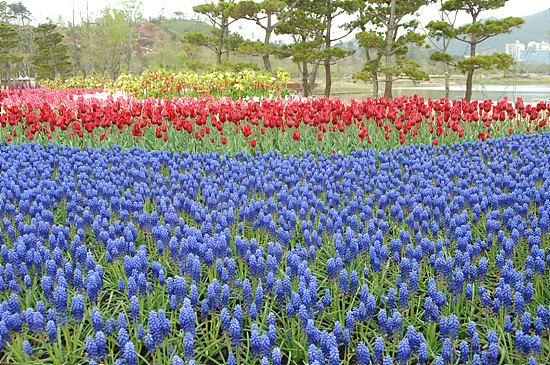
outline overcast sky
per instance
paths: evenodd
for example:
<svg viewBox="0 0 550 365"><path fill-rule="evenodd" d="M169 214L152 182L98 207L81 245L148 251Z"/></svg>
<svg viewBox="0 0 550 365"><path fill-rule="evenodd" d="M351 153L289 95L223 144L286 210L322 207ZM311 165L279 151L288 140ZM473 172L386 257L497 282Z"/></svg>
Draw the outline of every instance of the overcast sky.
<svg viewBox="0 0 550 365"><path fill-rule="evenodd" d="M87 7L92 19L96 17L100 10L108 6L117 8L118 0L113 0L8 0L8 3L20 1L28 8L32 15L35 24L45 22L47 18L57 21L60 17L65 21L70 21L73 17L73 9L76 22L81 18L85 17ZM142 13L146 19L157 17L160 13L167 17L172 17L173 13L178 11L186 13L188 20L193 14L192 6L211 2L204 0L170 0L166 1L158 0L142 0ZM509 0L504 7L496 10L488 11L482 14L483 18L491 17L502 18L510 16L523 16L535 14L550 8L550 3L546 0ZM438 6L434 5L422 8L420 20L425 22L437 18L437 10ZM238 31L246 38L251 38L251 34L246 34L246 30L253 33L254 27L248 27L242 30L230 29L234 31ZM465 15L458 19L458 24L468 23L470 19ZM256 38L259 33L256 29ZM247 22L242 24L251 24Z"/></svg>

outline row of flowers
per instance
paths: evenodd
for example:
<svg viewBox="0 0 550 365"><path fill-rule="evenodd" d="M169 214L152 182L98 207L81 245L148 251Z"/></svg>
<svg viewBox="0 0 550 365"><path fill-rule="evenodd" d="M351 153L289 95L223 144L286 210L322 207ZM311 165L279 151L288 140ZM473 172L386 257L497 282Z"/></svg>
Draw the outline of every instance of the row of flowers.
<svg viewBox="0 0 550 365"><path fill-rule="evenodd" d="M102 88L106 91L113 93L119 91L138 98L153 97L175 97L189 96L193 97L211 95L216 98L223 97L229 97L236 99L243 97L267 97L279 94L285 96L291 93L284 86L290 81L289 74L281 70L275 75L248 70L236 72L215 72L199 74L188 72L175 73L162 70L156 72L144 71L141 75L123 74L116 80L110 80L108 76L99 76L95 74L86 77L82 75L65 79L57 79L41 83L41 85L49 89L61 89L66 90L76 88Z"/></svg>
<svg viewBox="0 0 550 365"><path fill-rule="evenodd" d="M279 152L228 155L112 148L82 150L68 146L25 144L0 148L0 334L0 362L140 364L159 362L165 364L328 364L525 364L547 363L549 352L550 308L546 283L549 263L550 166L547 152L550 134L540 133L447 146L413 145L396 149L357 151L346 157L337 153L283 157Z"/></svg>
<svg viewBox="0 0 550 365"><path fill-rule="evenodd" d="M45 90L5 91L0 94L0 136L5 142L32 140L39 143L54 142L80 146L105 146L118 144L128 148L132 146L154 149L169 149L205 152L212 150L222 152L279 150L284 153L298 153L302 150L349 153L359 148L383 148L420 143L437 145L476 140L484 140L520 133L534 133L546 130L550 104L543 102L534 105L524 104L522 100L493 102L489 100L471 102L423 99L415 96L391 99L344 100L320 98L287 98L263 99L259 101L224 98L215 99L211 96L196 98L187 97L170 99L150 98L142 100L129 96L117 98L110 96L105 100L87 96L79 96L79 89L49 91Z"/></svg>

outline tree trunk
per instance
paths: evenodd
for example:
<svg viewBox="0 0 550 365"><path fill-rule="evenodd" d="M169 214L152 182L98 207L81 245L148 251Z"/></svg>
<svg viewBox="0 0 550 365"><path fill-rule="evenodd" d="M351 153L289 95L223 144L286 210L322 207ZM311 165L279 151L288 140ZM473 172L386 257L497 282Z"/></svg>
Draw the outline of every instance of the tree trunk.
<svg viewBox="0 0 550 365"><path fill-rule="evenodd" d="M308 69L307 62L302 62L301 72L302 78L302 96L304 97L308 97L309 95L308 75Z"/></svg>
<svg viewBox="0 0 550 365"><path fill-rule="evenodd" d="M448 71L448 64L445 64L445 99L447 99L448 101L450 94L450 85L449 87L450 79L450 74Z"/></svg>
<svg viewBox="0 0 550 365"><path fill-rule="evenodd" d="M266 48L269 47L270 42L271 30L271 18L269 15L268 20L268 27L266 30L266 32L264 40L264 45ZM270 61L270 55L265 53L262 57L264 65L266 72L272 73L272 69Z"/></svg>
<svg viewBox="0 0 550 365"><path fill-rule="evenodd" d="M393 98L392 90L393 80L392 76L390 74L386 74L385 84L384 95L385 98Z"/></svg>
<svg viewBox="0 0 550 365"><path fill-rule="evenodd" d="M379 73L375 72L373 78L373 89L372 94L373 98L378 98L379 94L379 85L378 74Z"/></svg>
<svg viewBox="0 0 550 365"><path fill-rule="evenodd" d="M468 69L466 82L465 101L469 102L471 101L473 84L473 75L474 71L473 67ZM474 57L476 54L476 45L477 43L476 36L472 34L470 38L470 57ZM477 19L478 13L472 13L472 23L473 25L477 23Z"/></svg>
<svg viewBox="0 0 550 365"><path fill-rule="evenodd" d="M271 73L272 73L272 67L270 62L270 58L269 55L263 55L262 57L264 65L266 72Z"/></svg>
<svg viewBox="0 0 550 365"><path fill-rule="evenodd" d="M378 98L379 88L378 72L374 70L372 80L373 85L372 96L374 98ZM368 47L365 47L365 51L367 62L371 63L370 62L371 60L371 56ZM378 57L378 62L380 61L380 57ZM362 28L363 32L364 31L366 29Z"/></svg>
<svg viewBox="0 0 550 365"><path fill-rule="evenodd" d="M226 38L228 35L228 19L224 16L221 21L220 26L220 31L218 43L218 46L216 50L216 59L217 65L221 65L222 61L222 56L224 53ZM225 51L226 55L227 58L228 56L228 51Z"/></svg>
<svg viewBox="0 0 550 365"><path fill-rule="evenodd" d="M466 85L465 100L466 102L470 102L472 97L473 81L473 76L474 70L472 66L470 69L468 69L466 81ZM470 56L474 58L476 50L476 45L473 41L470 45Z"/></svg>
<svg viewBox="0 0 550 365"><path fill-rule="evenodd" d="M216 51L216 63L217 65L221 65L222 61L223 47L223 37L220 37Z"/></svg>
<svg viewBox="0 0 550 365"><path fill-rule="evenodd" d="M325 60L324 66L325 68L325 86L324 95L328 98L330 97L332 81L331 74L331 65L329 60Z"/></svg>
<svg viewBox="0 0 550 365"><path fill-rule="evenodd" d="M469 69L467 74L466 85L465 100L466 102L470 102L472 97L473 79L473 75L474 71L473 69Z"/></svg>
<svg viewBox="0 0 550 365"><path fill-rule="evenodd" d="M392 98L392 91L393 77L389 69L392 64L392 54L394 34L395 30L396 30L395 17L396 0L391 0L390 5L390 16L387 34L386 46L384 54L385 58L385 67L387 68L385 80L385 85L384 96L387 98Z"/></svg>
<svg viewBox="0 0 550 365"><path fill-rule="evenodd" d="M327 0L326 3L327 7L326 20L327 27L325 33L325 49L330 51L331 47L331 36L332 14L332 0ZM325 88L324 95L328 98L330 97L331 87L332 82L331 75L331 71L330 56L327 56L327 59L324 60L325 74Z"/></svg>
<svg viewBox="0 0 550 365"><path fill-rule="evenodd" d="M309 78L308 86L309 94L307 95L312 95L315 87L315 84L316 78L318 74L319 65L317 62L313 67L311 74L310 73Z"/></svg>

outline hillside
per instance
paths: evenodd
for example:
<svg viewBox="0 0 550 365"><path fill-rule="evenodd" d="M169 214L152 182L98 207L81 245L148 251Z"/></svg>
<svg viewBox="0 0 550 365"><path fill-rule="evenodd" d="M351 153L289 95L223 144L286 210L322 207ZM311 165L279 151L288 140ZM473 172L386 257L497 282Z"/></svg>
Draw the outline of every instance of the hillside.
<svg viewBox="0 0 550 365"><path fill-rule="evenodd" d="M169 19L160 21L160 26L164 27L175 34L181 38L182 35L188 32L199 32L207 34L211 33L210 32L211 26L203 22L198 21L194 20L176 19Z"/></svg>
<svg viewBox="0 0 550 365"><path fill-rule="evenodd" d="M200 32L208 34L210 30L210 25L195 20L173 19L168 19L166 20L154 20L141 22L137 24L137 31L139 35L138 43L139 47L138 52L144 54L161 48L169 42L179 42L184 34L188 32Z"/></svg>

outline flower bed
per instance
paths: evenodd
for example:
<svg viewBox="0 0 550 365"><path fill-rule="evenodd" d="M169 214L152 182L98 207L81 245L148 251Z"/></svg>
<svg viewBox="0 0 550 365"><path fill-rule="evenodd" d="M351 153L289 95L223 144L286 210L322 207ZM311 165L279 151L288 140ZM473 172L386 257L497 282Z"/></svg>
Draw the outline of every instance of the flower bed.
<svg viewBox="0 0 550 365"><path fill-rule="evenodd" d="M248 100L215 99L211 97L138 100L133 97L110 97L105 100L79 97L82 91L73 89L68 91L30 90L0 93L0 138L6 142L19 142L32 140L40 144L55 143L86 147L121 145L125 150L133 146L150 149L169 149L175 151L235 153L240 150L245 152L278 150L284 154L318 150L324 153L341 152L347 155L353 151L364 148L388 149L397 146L423 143L437 145L494 138L520 133L534 133L546 130L550 104L541 102L536 105L524 105L520 98L514 104L506 101L495 103L490 101L465 103L460 101L436 100L408 97L393 99L342 100L321 98L300 98Z"/></svg>
<svg viewBox="0 0 550 365"><path fill-rule="evenodd" d="M78 76L67 79L59 79L43 82L42 85L51 90L82 88L102 88L109 92L121 91L125 93L139 98L156 97L194 97L210 95L215 98L228 97L235 99L247 96L260 97L268 97L275 94L289 95L290 91L284 86L290 80L288 73L281 70L275 75L247 70L236 72L213 72L200 74L192 73L173 73L161 70L157 72L146 71L139 75L123 74L116 80L111 80L107 77L100 77L94 74L88 77Z"/></svg>
<svg viewBox="0 0 550 365"><path fill-rule="evenodd" d="M548 234L550 209L549 186L548 132L445 146L413 145L396 149L355 151L347 157L337 153L283 157L279 152L228 155L113 148L87 149L25 143L0 148L0 205L2 245L0 251L0 363L36 363L185 364L438 364L453 363L494 364L549 363L550 294L546 283L550 258Z"/></svg>

